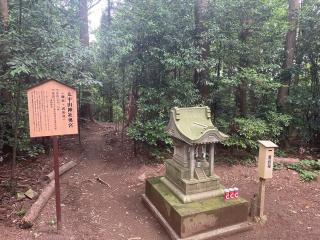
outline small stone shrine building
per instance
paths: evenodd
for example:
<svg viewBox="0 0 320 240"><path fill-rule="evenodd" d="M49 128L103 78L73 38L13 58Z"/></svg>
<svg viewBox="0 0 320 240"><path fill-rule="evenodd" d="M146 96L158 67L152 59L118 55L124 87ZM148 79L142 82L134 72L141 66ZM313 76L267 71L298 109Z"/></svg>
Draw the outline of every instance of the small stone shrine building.
<svg viewBox="0 0 320 240"><path fill-rule="evenodd" d="M211 113L209 107L193 107L191 108L172 108L170 115L170 120L166 130L173 140L174 148L173 158L166 161L166 175L162 180L177 196L184 203L216 196L224 194L219 182L219 177L214 174L214 152L215 143L225 140L228 136L220 132L211 122Z"/></svg>
<svg viewBox="0 0 320 240"><path fill-rule="evenodd" d="M240 197L226 201L223 196L224 192L224 188L219 182L219 178L214 172L214 153L215 143L225 140L228 136L222 133L212 124L210 109L207 107L192 107L190 108L173 108L170 113L170 120L166 130L168 134L172 137L174 146L174 152L173 157L165 161L166 169L165 176L149 178L146 181L146 190L142 197L146 204L162 224L168 232L171 238L175 240L202 240L223 235L251 229L252 225L248 220L249 204L246 200Z"/></svg>

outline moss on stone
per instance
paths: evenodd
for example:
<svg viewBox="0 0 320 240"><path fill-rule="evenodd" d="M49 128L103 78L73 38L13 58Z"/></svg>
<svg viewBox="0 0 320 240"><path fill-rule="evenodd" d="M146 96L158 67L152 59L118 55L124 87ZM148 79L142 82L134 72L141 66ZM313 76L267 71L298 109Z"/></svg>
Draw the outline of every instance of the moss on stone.
<svg viewBox="0 0 320 240"><path fill-rule="evenodd" d="M161 195L177 212L181 217L186 216L194 214L201 212L208 212L227 207L244 203L248 203L245 199L241 198L225 201L223 197L216 197L203 200L189 203L182 203L171 191L165 184L164 185L158 176L154 178L146 179Z"/></svg>

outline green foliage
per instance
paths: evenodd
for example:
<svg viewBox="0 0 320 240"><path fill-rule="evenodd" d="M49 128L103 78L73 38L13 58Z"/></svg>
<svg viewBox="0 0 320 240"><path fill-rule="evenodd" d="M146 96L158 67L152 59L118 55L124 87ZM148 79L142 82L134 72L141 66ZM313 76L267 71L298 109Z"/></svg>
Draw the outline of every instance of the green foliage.
<svg viewBox="0 0 320 240"><path fill-rule="evenodd" d="M31 157L35 157L43 151L40 146L34 146L30 145L27 122L26 89L32 85L37 83L45 79L53 78L69 84L74 87L85 86L96 84L92 74L87 70L92 56L91 50L80 46L79 37L79 23L77 15L78 2L74 1L69 1L63 4L59 1L43 1L37 2L28 0L24 1L15 1L9 1L10 16L7 30L0 33L0 128L5 129L3 134L0 130L0 155L4 145L14 147L14 131L16 123L15 120L18 116L18 154Z"/></svg>
<svg viewBox="0 0 320 240"><path fill-rule="evenodd" d="M303 0L301 7L301 11L299 17L299 32L297 61L297 65L291 70L296 76L297 81L291 86L290 100L292 115L294 116L293 125L296 130L295 134L302 138L300 142L315 143L319 143L320 129L320 78L320 27L319 18L320 4L319 0Z"/></svg>
<svg viewBox="0 0 320 240"><path fill-rule="evenodd" d="M161 141L167 144L171 144L171 140L167 134L165 132L165 128L166 124L164 121L154 120L152 121L148 121L144 123L137 121L134 122L133 125L129 128L128 133L130 137L138 141L144 142L150 145L157 146L160 140Z"/></svg>
<svg viewBox="0 0 320 240"><path fill-rule="evenodd" d="M290 119L288 115L279 114L274 112L268 112L266 115L265 120L257 118L236 118L231 122L227 122L223 119L217 119L218 126L222 129L230 134L230 136L223 144L227 146L234 146L240 148L249 150L253 150L257 149L258 145L258 140L265 139L269 139L278 142L278 139L284 127L289 125Z"/></svg>
<svg viewBox="0 0 320 240"><path fill-rule="evenodd" d="M320 83L319 79L320 47L319 1L304 0L299 15L298 49L295 64L292 68L283 70L284 43L287 32L290 28L287 21L287 0L223 0L209 1L204 21L204 30L200 36L196 35L195 0L157 1L145 0L112 1L116 8L112 9L112 15L108 16L107 9L103 14L100 27L96 32L96 40L89 48L80 46L79 31L78 1L48 1L14 0L9 2L10 15L8 29L0 32L0 154L4 145L14 146L14 117L19 116L18 129L19 152L33 157L42 152L41 148L29 146L25 90L30 86L44 79L53 78L67 83L79 89L79 103L94 103L94 115L98 120L119 122L127 121L129 136L133 139L155 146L171 145L171 139L163 132L168 121L169 111L173 106L184 107L204 104L195 75L204 70L208 71L206 82L208 99L205 103L213 110L213 120L220 130L231 136L224 145L253 152L257 147L257 140L268 139L277 142L281 139L294 136L308 143L316 143L320 141ZM290 84L289 108L284 112L279 112L276 105L277 92L283 75L293 75L294 79ZM208 50L197 47L204 42L208 44Z"/></svg>
<svg viewBox="0 0 320 240"><path fill-rule="evenodd" d="M301 181L311 181L316 179L320 174L320 161L318 160L300 160L299 162L290 164L287 167L290 169L294 170L299 173Z"/></svg>
<svg viewBox="0 0 320 240"><path fill-rule="evenodd" d="M40 155L45 153L44 147L43 146L38 144L34 145L30 145L30 144L23 146L22 147L20 143L20 151L25 154L22 155L26 155L26 156L31 158L35 158Z"/></svg>
<svg viewBox="0 0 320 240"><path fill-rule="evenodd" d="M285 165L285 164L277 162L274 162L273 165L273 170L280 170L284 169Z"/></svg>
<svg viewBox="0 0 320 240"><path fill-rule="evenodd" d="M16 213L17 216L22 217L27 213L27 210L22 208L23 209L21 209L17 212Z"/></svg>
<svg viewBox="0 0 320 240"><path fill-rule="evenodd" d="M282 149L278 148L275 150L275 156L280 157L284 157L285 155L285 153Z"/></svg>

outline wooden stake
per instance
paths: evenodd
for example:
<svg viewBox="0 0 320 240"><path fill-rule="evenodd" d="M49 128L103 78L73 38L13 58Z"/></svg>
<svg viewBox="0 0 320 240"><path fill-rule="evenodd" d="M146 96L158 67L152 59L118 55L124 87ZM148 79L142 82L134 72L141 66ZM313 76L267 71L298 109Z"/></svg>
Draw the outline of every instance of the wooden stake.
<svg viewBox="0 0 320 240"><path fill-rule="evenodd" d="M55 182L55 190L56 204L56 208L57 226L57 230L60 230L61 228L61 206L60 191L59 166L59 154L58 143L58 139L57 135L52 137L53 141L53 148L54 164Z"/></svg>
<svg viewBox="0 0 320 240"><path fill-rule="evenodd" d="M262 178L260 178L259 181L260 181L259 192L259 216L261 220L264 216L265 199L265 184L266 180Z"/></svg>

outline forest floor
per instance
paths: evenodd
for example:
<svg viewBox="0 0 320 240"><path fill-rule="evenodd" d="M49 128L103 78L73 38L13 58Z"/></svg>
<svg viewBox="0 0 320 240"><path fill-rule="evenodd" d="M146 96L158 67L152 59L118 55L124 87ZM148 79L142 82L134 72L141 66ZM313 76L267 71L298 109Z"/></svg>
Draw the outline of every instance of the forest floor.
<svg viewBox="0 0 320 240"><path fill-rule="evenodd" d="M162 227L146 208L141 200L141 196L144 192L144 181L146 177L159 175L163 175L165 170L163 164L151 164L146 162L144 154L133 157L133 145L131 141L117 133L113 125L104 123L91 123L81 130L82 146L78 145L77 138L63 137L60 143L61 148L60 159L62 163L72 160L80 163L61 177L62 210L63 229L57 234L55 230L55 201L53 196L42 211L33 228L28 230L23 230L18 227L20 217L16 214L31 206L33 201L28 199L17 201L4 192L0 186L0 240L34 239L93 240L99 239L106 240L169 240L168 236ZM257 225L253 230L224 238L228 240L243 239L293 239L297 240L312 239L319 239L320 233L320 179L309 183L301 182L297 173L287 169L281 169L274 172L273 178L267 181L266 196L266 213L268 220L264 226ZM216 167L216 172L221 178L222 184L229 187L236 186L240 189L240 195L249 200L258 190L258 179L256 175L256 167L239 165L229 166L219 162ZM50 171L51 156L44 156L36 160L19 162L18 167L19 184L29 185L38 193L46 184L40 179ZM8 164L1 164L0 169L1 181L8 175ZM97 176L110 186L97 181Z"/></svg>

